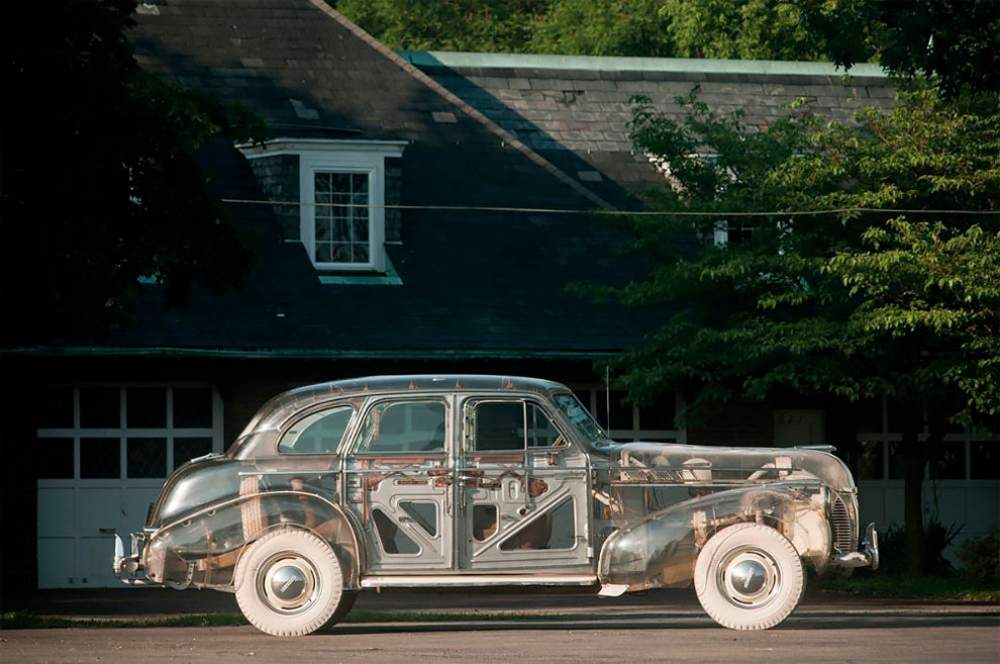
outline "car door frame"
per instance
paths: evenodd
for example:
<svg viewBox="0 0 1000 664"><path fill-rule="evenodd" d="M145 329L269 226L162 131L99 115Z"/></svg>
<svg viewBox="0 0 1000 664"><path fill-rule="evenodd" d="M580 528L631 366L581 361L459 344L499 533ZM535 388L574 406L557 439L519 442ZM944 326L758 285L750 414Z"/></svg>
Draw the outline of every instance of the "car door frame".
<svg viewBox="0 0 1000 664"><path fill-rule="evenodd" d="M503 393L478 392L461 394L455 405L457 421L454 439L456 479L456 502L454 534L456 568L462 572L519 572L529 570L553 572L592 570L594 565L593 536L591 525L591 472L589 455L582 450L545 399L531 393ZM483 402L515 402L537 406L565 441L565 447L524 448L519 466L514 453L479 451L470 448L475 431L471 429L470 409ZM568 496L574 501L574 546L568 549L529 549L501 550L500 545L560 504ZM476 504L485 504L487 491L497 506L497 527L495 533L480 541L474 538L473 510ZM553 483L556 488L540 505L530 506L538 497L525 490L534 479ZM525 488L516 493L511 488L518 484ZM486 489L483 485L490 486L499 481L501 485ZM516 508L516 501L529 501Z"/></svg>
<svg viewBox="0 0 1000 664"><path fill-rule="evenodd" d="M451 570L454 566L453 526L454 492L453 480L455 423L455 396L446 392L422 392L410 394L387 394L370 397L362 409L351 440L345 449L343 469L344 479L344 505L353 513L361 527L360 535L366 546L366 573L441 571ZM411 453L407 452L372 454L357 452L368 415L378 404L437 401L445 405L445 451L438 453ZM384 514L404 533L421 548L416 554L387 552L376 526L373 512L377 508ZM437 532L432 536L399 505L408 499L417 502L433 502L437 510Z"/></svg>

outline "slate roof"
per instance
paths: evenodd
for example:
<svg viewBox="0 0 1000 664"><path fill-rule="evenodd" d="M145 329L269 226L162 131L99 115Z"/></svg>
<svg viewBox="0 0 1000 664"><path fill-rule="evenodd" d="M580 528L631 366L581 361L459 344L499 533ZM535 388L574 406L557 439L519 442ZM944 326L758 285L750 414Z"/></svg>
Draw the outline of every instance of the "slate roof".
<svg viewBox="0 0 1000 664"><path fill-rule="evenodd" d="M875 65L857 65L847 74L830 64L764 61L715 60L430 52L402 52L403 57L572 176L587 182L589 187L613 200L614 183L628 192L663 180L644 155L636 153L626 134L634 95L647 96L658 111L679 120L683 111L675 99L695 91L698 98L722 114L744 109L745 123L762 129L785 113L790 103L801 98L813 112L844 121L863 105L888 107L893 101L896 89L883 71Z"/></svg>
<svg viewBox="0 0 1000 664"><path fill-rule="evenodd" d="M462 68L422 65L424 72L378 43L317 0L172 0L140 7L139 23L131 35L141 67L162 77L249 106L269 123L272 133L290 137L322 136L409 140L402 159L402 203L584 209L631 205L629 187L657 177L641 155L633 155L622 137L626 95L638 90L663 100L687 87L619 69L613 76L601 71L512 67ZM145 286L134 325L93 346L64 342L67 352L233 354L350 357L588 357L636 343L656 316L595 303L568 292L568 284L584 281L620 283L637 274L637 257L623 253L624 238L614 227L588 216L404 210L401 243L386 248L403 285L321 284L301 244L282 240L269 206L229 205L233 217L253 238L258 258L241 291L220 296L196 290L188 307L165 309L159 286ZM230 145L217 143L204 150L203 160L221 198L264 199L245 158ZM760 81L722 82L704 82L763 90L771 84ZM767 89L773 102L798 93Z"/></svg>

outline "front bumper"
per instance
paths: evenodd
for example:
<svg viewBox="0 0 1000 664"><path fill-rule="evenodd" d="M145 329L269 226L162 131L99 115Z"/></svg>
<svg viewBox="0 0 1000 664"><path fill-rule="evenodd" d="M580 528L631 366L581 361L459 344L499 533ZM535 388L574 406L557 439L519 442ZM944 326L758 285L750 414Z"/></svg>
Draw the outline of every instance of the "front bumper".
<svg viewBox="0 0 1000 664"><path fill-rule="evenodd" d="M859 567L869 567L873 570L877 570L879 566L879 553L878 534L874 522L867 525L865 537L860 546L859 551L839 554L831 559L830 563L835 566L854 568Z"/></svg>
<svg viewBox="0 0 1000 664"><path fill-rule="evenodd" d="M154 582L146 578L143 562L143 550L146 540L146 532L131 533L131 551L129 555L125 555L123 540L116 533L115 538L113 562L113 574L124 583L130 585L154 585Z"/></svg>

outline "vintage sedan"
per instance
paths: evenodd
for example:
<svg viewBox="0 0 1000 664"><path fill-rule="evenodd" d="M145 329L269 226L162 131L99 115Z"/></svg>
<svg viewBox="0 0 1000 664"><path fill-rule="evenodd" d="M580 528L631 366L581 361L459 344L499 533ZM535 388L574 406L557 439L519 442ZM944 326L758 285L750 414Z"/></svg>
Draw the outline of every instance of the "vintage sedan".
<svg viewBox="0 0 1000 664"><path fill-rule="evenodd" d="M247 620L269 635L304 635L335 623L349 611L357 593L365 588L548 585L588 586L607 596L656 587L693 585L704 610L720 624L733 629L765 629L780 623L795 609L804 591L807 568L878 566L877 534L871 524L859 549L857 488L847 467L827 449L793 448L737 448L611 441L569 389L561 384L530 378L464 375L460 376L386 376L332 382L290 390L266 403L224 455L214 454L188 462L167 480L140 533L133 534L129 556L117 539L113 570L126 582L233 591Z"/></svg>

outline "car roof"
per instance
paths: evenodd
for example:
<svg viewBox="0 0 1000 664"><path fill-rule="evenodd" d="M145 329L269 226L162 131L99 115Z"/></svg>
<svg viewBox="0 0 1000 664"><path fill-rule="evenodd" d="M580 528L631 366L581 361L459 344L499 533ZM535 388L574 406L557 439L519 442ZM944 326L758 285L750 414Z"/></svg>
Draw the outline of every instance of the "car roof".
<svg viewBox="0 0 1000 664"><path fill-rule="evenodd" d="M548 393L557 390L568 390L565 386L556 382L537 378L495 375L459 374L415 374L411 375L383 375L333 381L298 387L275 396L262 406L243 432L240 437L254 431L276 428L288 418L311 404L339 397L364 396L375 394L440 391L494 391Z"/></svg>

